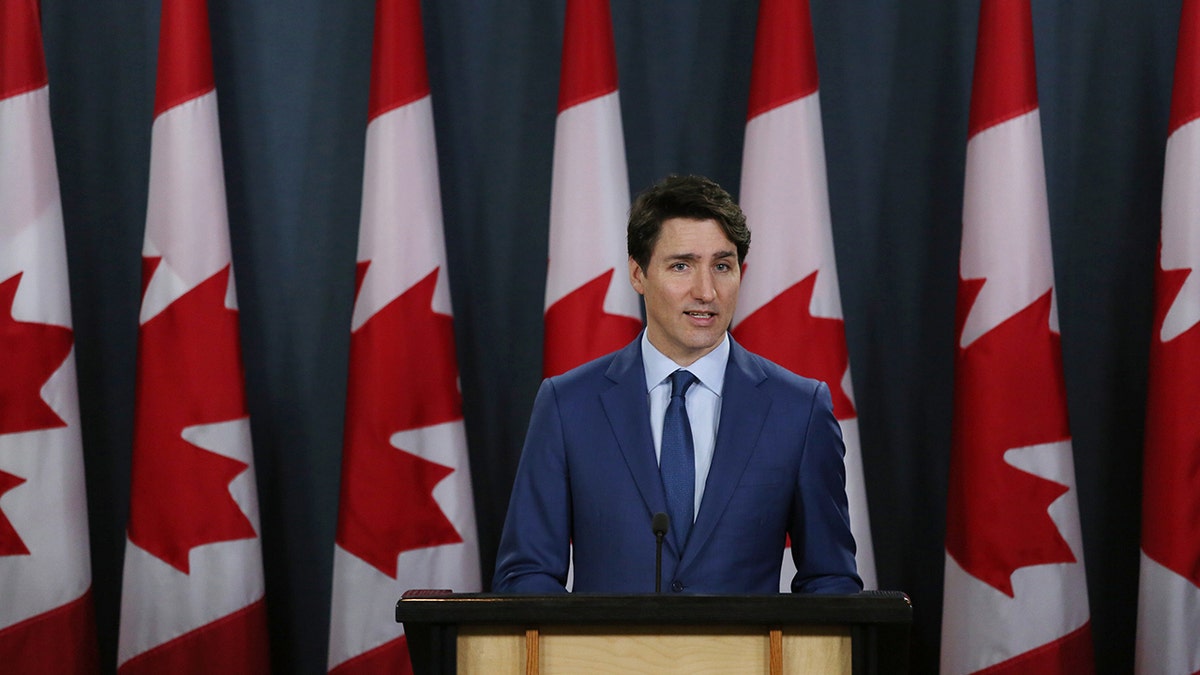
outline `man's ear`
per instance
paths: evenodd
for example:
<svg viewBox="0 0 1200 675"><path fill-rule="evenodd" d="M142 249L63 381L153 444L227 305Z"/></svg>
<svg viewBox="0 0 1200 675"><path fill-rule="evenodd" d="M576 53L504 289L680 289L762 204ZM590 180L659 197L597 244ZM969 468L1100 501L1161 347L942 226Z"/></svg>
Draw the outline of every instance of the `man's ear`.
<svg viewBox="0 0 1200 675"><path fill-rule="evenodd" d="M644 272L639 264L632 258L632 257L628 258L629 278L632 288L640 295L644 295Z"/></svg>

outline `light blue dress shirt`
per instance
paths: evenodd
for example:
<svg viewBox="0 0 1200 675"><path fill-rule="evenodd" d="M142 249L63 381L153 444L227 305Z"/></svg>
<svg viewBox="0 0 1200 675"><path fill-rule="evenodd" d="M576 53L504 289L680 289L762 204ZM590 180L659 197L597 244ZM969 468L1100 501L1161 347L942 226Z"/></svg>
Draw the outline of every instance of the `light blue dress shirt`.
<svg viewBox="0 0 1200 675"><path fill-rule="evenodd" d="M721 407L721 397L730 349L729 339L727 334L715 349L686 367L699 381L687 390L686 408L692 433L695 456L695 495L694 514L698 514L713 456ZM643 332L641 343L649 403L651 428L656 458L660 457L663 421L671 392L670 374L681 367L654 347Z"/></svg>

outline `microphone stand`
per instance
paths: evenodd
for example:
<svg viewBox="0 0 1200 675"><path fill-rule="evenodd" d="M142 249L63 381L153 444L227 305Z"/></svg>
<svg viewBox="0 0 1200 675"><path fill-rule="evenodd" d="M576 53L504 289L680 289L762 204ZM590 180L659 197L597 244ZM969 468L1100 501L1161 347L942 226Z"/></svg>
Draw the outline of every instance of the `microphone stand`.
<svg viewBox="0 0 1200 675"><path fill-rule="evenodd" d="M661 578L662 556L663 533L656 533L656 565L655 588L655 594L661 593Z"/></svg>
<svg viewBox="0 0 1200 675"><path fill-rule="evenodd" d="M662 549L664 536L669 528L669 518L666 513L659 512L654 515L652 519L652 528L656 538L656 554L655 593L661 593L661 587Z"/></svg>

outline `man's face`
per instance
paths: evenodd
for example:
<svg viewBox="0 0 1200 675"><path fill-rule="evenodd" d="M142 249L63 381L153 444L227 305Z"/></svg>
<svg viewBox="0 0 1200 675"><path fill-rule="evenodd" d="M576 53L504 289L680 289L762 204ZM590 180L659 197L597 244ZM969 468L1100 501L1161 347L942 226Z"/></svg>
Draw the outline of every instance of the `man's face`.
<svg viewBox="0 0 1200 675"><path fill-rule="evenodd" d="M656 348L681 366L689 365L715 348L721 341L731 322L736 305L741 273L735 245L729 241L716 221L672 218L664 221L647 268L643 269L633 260L629 259L630 279L635 291L644 296L647 316L647 338Z"/></svg>

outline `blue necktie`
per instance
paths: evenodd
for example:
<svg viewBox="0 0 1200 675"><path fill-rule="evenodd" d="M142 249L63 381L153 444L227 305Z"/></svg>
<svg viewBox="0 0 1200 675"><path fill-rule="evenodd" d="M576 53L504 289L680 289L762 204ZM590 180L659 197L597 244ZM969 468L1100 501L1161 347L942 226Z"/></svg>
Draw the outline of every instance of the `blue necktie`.
<svg viewBox="0 0 1200 675"><path fill-rule="evenodd" d="M664 416L660 453L660 471L664 487L670 519L670 528L680 551L683 548L693 523L695 486L695 465L693 441L685 403L686 390L698 379L687 370L678 370L670 375L672 386L671 398Z"/></svg>

